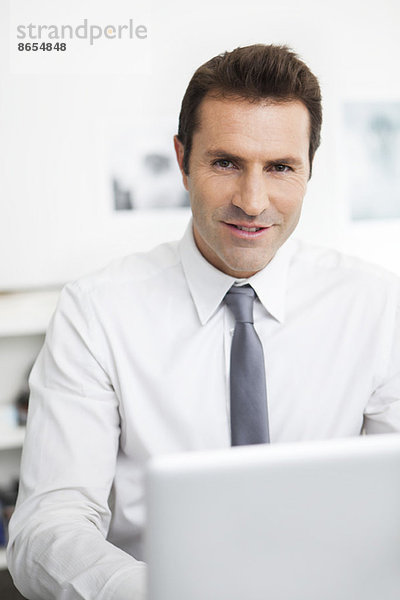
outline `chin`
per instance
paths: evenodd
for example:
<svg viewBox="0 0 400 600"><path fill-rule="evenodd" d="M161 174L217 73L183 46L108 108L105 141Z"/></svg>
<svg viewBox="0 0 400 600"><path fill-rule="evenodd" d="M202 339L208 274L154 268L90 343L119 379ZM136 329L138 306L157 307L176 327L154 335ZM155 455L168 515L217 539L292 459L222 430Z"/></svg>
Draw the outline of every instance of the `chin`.
<svg viewBox="0 0 400 600"><path fill-rule="evenodd" d="M241 261L228 261L225 263L227 268L238 277L240 276L241 278L248 277L263 269L270 261L273 257L275 253L269 252L267 256L265 256L261 259L256 261L249 261L245 262ZM246 275L239 275L244 273Z"/></svg>
<svg viewBox="0 0 400 600"><path fill-rule="evenodd" d="M226 264L222 270L231 276L238 278L246 278L250 277L265 267L267 263L266 262L261 264Z"/></svg>

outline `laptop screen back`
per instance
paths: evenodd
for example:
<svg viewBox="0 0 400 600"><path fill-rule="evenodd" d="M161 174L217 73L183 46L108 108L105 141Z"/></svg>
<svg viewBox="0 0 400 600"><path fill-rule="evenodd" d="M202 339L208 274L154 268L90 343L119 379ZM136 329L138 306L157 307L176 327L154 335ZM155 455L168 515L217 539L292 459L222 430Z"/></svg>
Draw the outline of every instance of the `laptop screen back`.
<svg viewBox="0 0 400 600"><path fill-rule="evenodd" d="M400 596L400 435L393 434L340 440L279 445L246 447L161 457L154 460L149 469L147 481L148 519L146 539L146 557L149 569L149 600L398 600Z"/></svg>

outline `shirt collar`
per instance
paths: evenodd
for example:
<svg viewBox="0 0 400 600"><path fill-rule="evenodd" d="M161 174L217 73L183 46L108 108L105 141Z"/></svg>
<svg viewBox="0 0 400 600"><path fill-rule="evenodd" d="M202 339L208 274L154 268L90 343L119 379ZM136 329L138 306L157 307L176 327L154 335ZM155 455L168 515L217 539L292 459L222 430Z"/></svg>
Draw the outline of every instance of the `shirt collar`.
<svg viewBox="0 0 400 600"><path fill-rule="evenodd" d="M179 244L179 252L186 280L201 322L204 325L216 311L230 288L237 280L216 268L205 259L198 249L194 239L191 219L183 237ZM296 241L289 239L281 247L265 268L246 280L240 280L240 284L249 283L254 289L260 301L264 307L278 322L284 322L288 270L293 255L295 251Z"/></svg>

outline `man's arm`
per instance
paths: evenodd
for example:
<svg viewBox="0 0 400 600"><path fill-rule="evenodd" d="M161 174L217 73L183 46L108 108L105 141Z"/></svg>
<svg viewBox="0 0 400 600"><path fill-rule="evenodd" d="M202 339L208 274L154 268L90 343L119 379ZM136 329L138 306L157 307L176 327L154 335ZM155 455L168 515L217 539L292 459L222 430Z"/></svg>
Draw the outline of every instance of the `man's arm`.
<svg viewBox="0 0 400 600"><path fill-rule="evenodd" d="M30 377L31 393L26 438L22 458L20 491L16 509L10 524L10 540L8 550L8 564L13 577L22 594L33 600L61 599L142 600L145 596L145 565L105 540L111 517L108 499L114 477L120 430L118 401L103 364L101 335L88 299L76 283L63 289L58 307L47 332L45 343Z"/></svg>
<svg viewBox="0 0 400 600"><path fill-rule="evenodd" d="M381 353L382 363L384 365L382 378L374 392L365 410L364 429L367 434L374 434L396 432L400 432L400 306L399 293L391 308L389 304L389 317L387 320L387 333L386 337L387 341L384 346Z"/></svg>

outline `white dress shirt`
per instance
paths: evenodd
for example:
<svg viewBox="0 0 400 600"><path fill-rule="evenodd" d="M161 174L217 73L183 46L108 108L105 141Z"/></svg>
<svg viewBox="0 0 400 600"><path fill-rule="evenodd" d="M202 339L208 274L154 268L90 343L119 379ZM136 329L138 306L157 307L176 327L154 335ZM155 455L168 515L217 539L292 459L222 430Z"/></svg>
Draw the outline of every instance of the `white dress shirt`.
<svg viewBox="0 0 400 600"><path fill-rule="evenodd" d="M32 600L62 599L138 600L146 597L146 568L143 559L142 534L145 521L143 471L150 457L160 454L228 447L230 443L229 404L229 361L234 319L222 300L235 279L212 267L196 249L190 223L182 241L164 244L147 253L129 256L94 274L65 287L30 379L31 393L27 433L23 453L19 501L10 526L9 565L22 593ZM276 443L360 435L363 429L368 433L400 431L400 287L398 277L332 250L320 249L290 238L265 268L248 280L258 295L254 308L255 327L264 345L271 442Z"/></svg>

